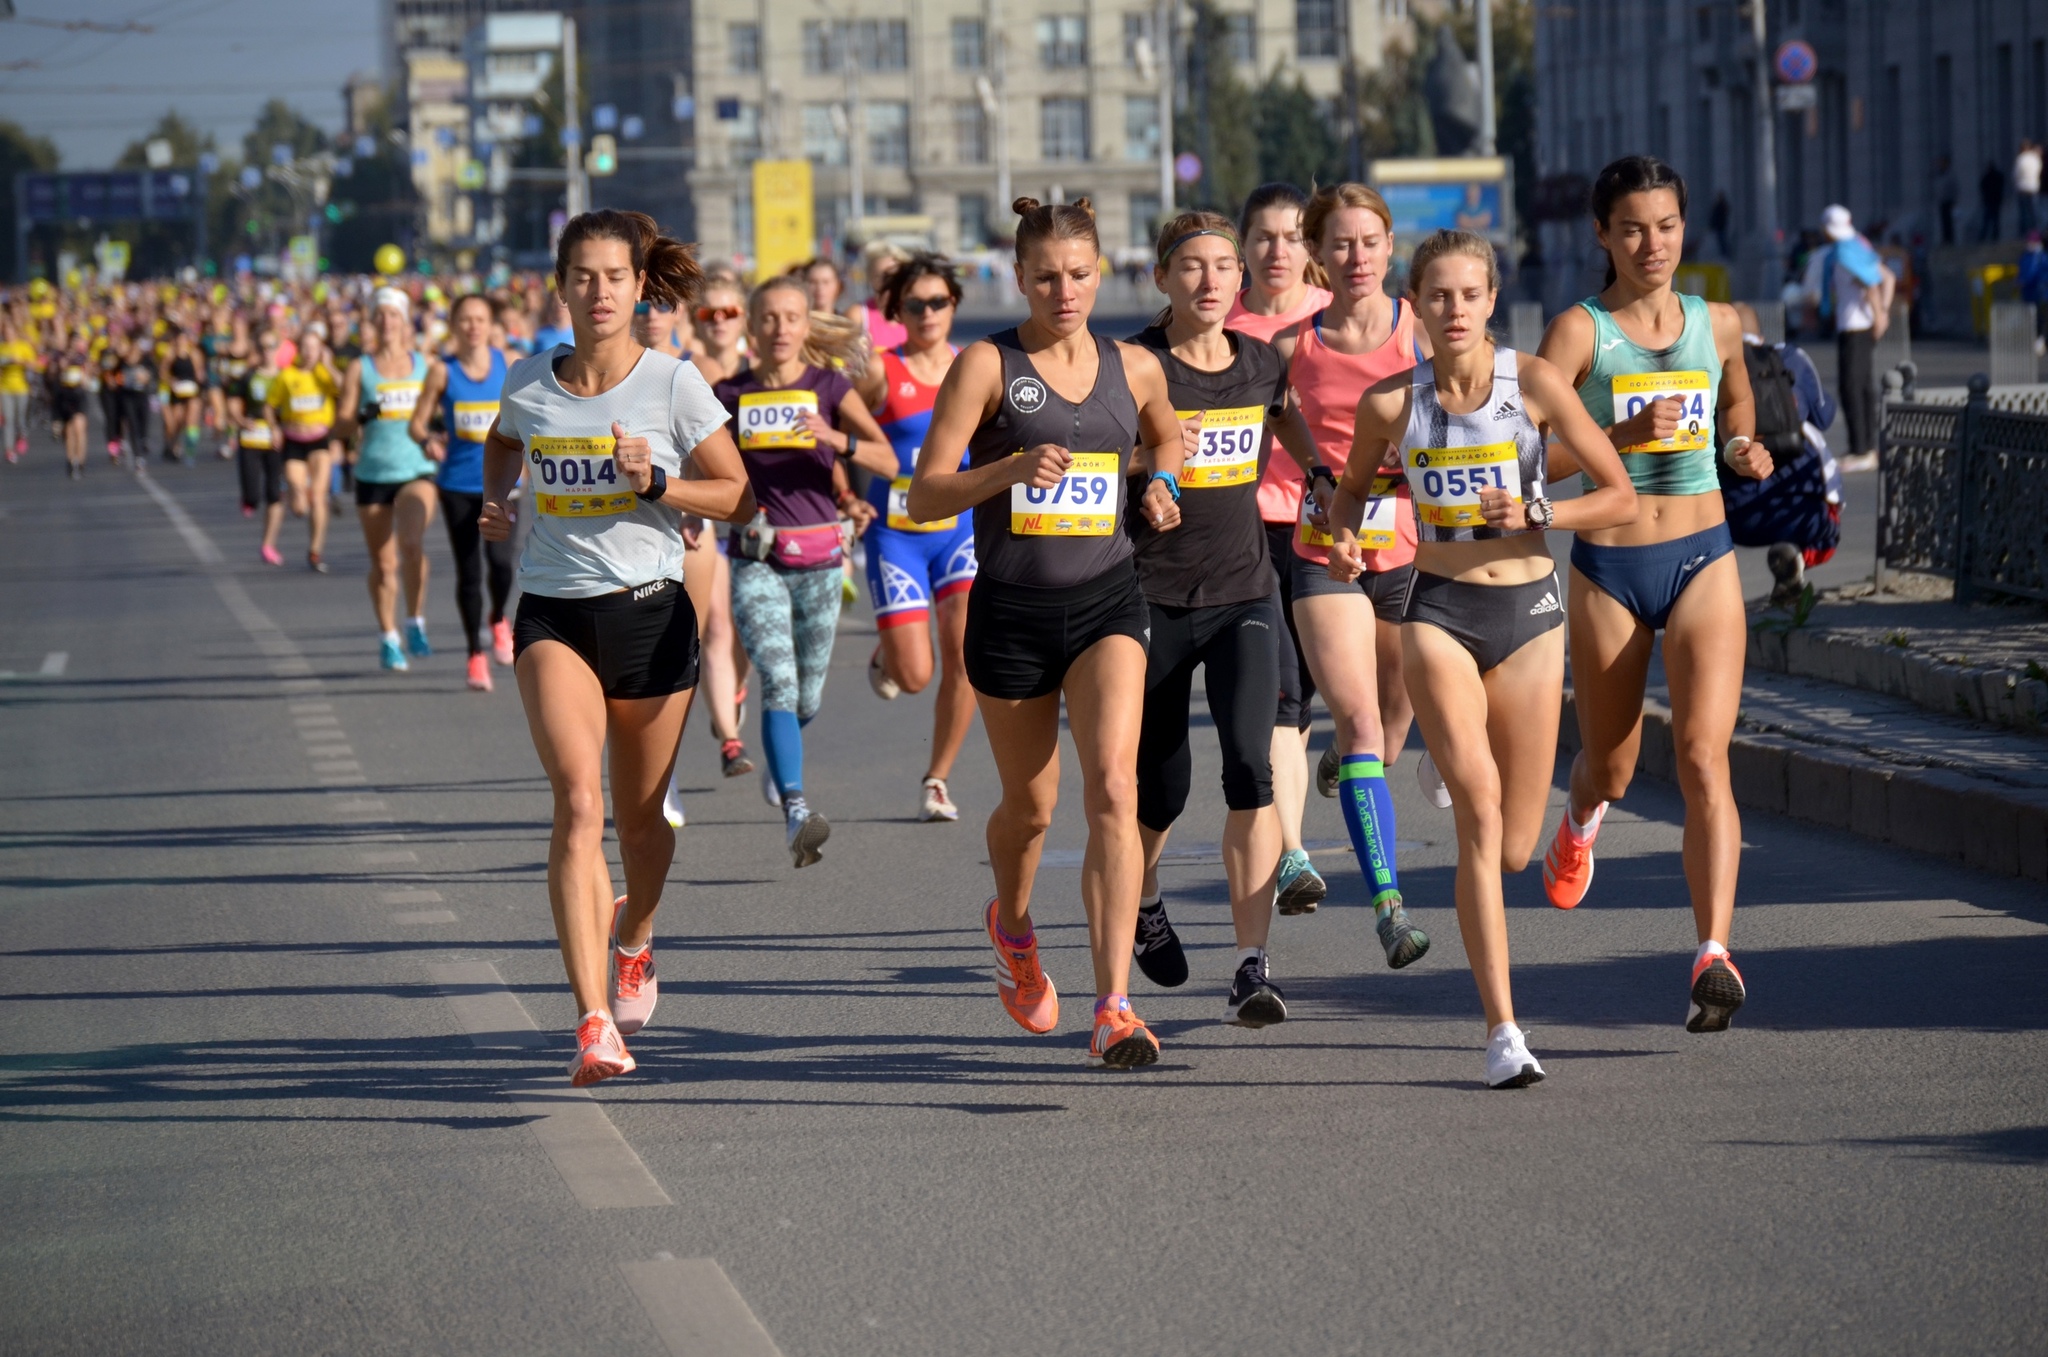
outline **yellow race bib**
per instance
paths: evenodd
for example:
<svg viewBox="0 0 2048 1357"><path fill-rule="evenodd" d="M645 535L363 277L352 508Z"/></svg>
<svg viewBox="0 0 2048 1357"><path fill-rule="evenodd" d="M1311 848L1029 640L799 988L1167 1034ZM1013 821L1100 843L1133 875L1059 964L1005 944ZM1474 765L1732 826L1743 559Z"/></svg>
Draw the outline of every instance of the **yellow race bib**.
<svg viewBox="0 0 2048 1357"><path fill-rule="evenodd" d="M422 383L409 381L380 381L377 392L378 416L379 420L410 420L422 390Z"/></svg>
<svg viewBox="0 0 2048 1357"><path fill-rule="evenodd" d="M1375 476L1356 536L1361 548L1371 550L1391 549L1398 544L1398 522L1395 492L1399 484L1389 477ZM1305 494L1298 529L1298 540L1303 545L1327 550L1334 545L1334 535L1315 526L1309 519L1309 507L1312 497Z"/></svg>
<svg viewBox="0 0 2048 1357"><path fill-rule="evenodd" d="M193 399L198 396L200 388L198 383L194 381L177 380L171 383L171 392L174 398L181 401Z"/></svg>
<svg viewBox="0 0 2048 1357"><path fill-rule="evenodd" d="M589 437L533 437L529 445L528 458L537 511L545 515L576 518L613 516L633 511L640 499L619 472L613 455L616 441L609 434Z"/></svg>
<svg viewBox="0 0 2048 1357"><path fill-rule="evenodd" d="M946 531L954 527L958 521L957 515L925 524L912 520L907 513L907 499L912 477L899 476L892 479L889 489L886 526L895 530L922 533Z"/></svg>
<svg viewBox="0 0 2048 1357"><path fill-rule="evenodd" d="M1513 441L1478 446L1437 449L1412 448L1407 451L1407 478L1420 522L1447 528L1484 527L1485 522L1480 505L1480 492L1485 489L1504 489L1513 501L1520 502L1522 495L1518 449Z"/></svg>
<svg viewBox="0 0 2048 1357"><path fill-rule="evenodd" d="M454 422L452 431L455 438L470 442L483 442L499 413L500 403L496 401L482 402L458 402L453 405Z"/></svg>
<svg viewBox="0 0 2048 1357"><path fill-rule="evenodd" d="M807 390L779 390L744 394L740 397L738 411L739 445L745 451L763 451L785 449L809 449L815 447L815 437L804 425L804 415L817 413L819 408L816 392Z"/></svg>
<svg viewBox="0 0 2048 1357"><path fill-rule="evenodd" d="M1073 452L1071 465L1054 487L1042 489L1021 484L1013 486L1011 498L1011 533L1032 536L1110 536L1115 530L1118 505L1118 454L1111 452Z"/></svg>
<svg viewBox="0 0 2048 1357"><path fill-rule="evenodd" d="M1196 452L1186 459L1178 479L1184 489L1209 488L1247 483L1258 479L1258 462L1263 430L1264 408L1256 406L1203 411ZM1195 412L1176 411L1177 419L1191 419Z"/></svg>
<svg viewBox="0 0 2048 1357"><path fill-rule="evenodd" d="M1647 441L1621 450L1633 453L1666 453L1692 451L1711 446L1714 412L1709 403L1711 396L1711 378L1708 372L1696 370L1617 375L1611 381L1613 414L1617 423L1633 418L1654 400L1676 396L1683 404L1678 427L1671 438Z"/></svg>

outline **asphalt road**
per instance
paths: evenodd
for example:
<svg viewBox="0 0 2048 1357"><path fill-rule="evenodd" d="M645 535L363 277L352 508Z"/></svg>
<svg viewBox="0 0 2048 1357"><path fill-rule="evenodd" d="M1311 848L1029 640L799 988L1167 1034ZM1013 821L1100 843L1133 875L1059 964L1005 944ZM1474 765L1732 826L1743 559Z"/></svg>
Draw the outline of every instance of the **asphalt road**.
<svg viewBox="0 0 2048 1357"><path fill-rule="evenodd" d="M574 1098L561 1077L571 1015L541 881L549 805L512 688L465 692L458 647L399 675L378 671L354 522L336 523L332 577L262 567L224 465L153 469L146 482L98 463L74 486L43 439L0 476L0 774L0 1352L1058 1354L2038 1353L2048 1348L2047 904L2036 889L1764 815L1751 815L1735 943L1753 998L1725 1036L1682 1031L1692 935L1677 855L1681 806L1671 787L1644 781L1609 818L1593 897L1569 915L1544 907L1535 871L1509 882L1518 1008L1551 1078L1522 1093L1482 1088L1483 1027L1451 911L1451 823L1395 771L1406 893L1436 947L1408 972L1386 971L1348 852L1321 853L1335 896L1318 914L1276 923L1273 958L1294 1018L1257 1033L1219 1023L1232 956L1214 843L1222 821L1213 750L1198 745L1197 791L1165 881L1196 972L1185 991L1134 995L1165 1043L1158 1067L1124 1075L1085 1066L1087 955L1073 869L1046 872L1037 915L1068 1010L1056 1036L1023 1035L992 995L978 913L990 885L979 830L996 785L978 733L953 784L963 824L912 822L930 710L921 698L878 705L861 680L872 624L849 615L808 761L811 797L836 825L822 865L795 874L752 779L724 782L703 729L686 737L689 819L658 928L664 995L655 1025L632 1042L642 1070ZM440 645L457 640L440 526L429 617ZM1073 769L1050 843L1071 864L1081 844ZM1343 839L1334 806L1311 798L1310 841Z"/></svg>

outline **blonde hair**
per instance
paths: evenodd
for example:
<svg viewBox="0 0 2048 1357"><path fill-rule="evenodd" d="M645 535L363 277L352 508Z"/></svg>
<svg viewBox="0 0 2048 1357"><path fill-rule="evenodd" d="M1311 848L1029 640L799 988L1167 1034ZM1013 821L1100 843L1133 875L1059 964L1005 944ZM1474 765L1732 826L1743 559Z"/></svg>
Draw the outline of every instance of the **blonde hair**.
<svg viewBox="0 0 2048 1357"><path fill-rule="evenodd" d="M1390 236L1393 231L1391 212L1382 196L1375 189L1353 182L1345 182L1316 190L1302 213L1302 233L1313 249L1321 245L1324 231L1331 217L1344 209L1363 209L1371 211L1382 219Z"/></svg>
<svg viewBox="0 0 2048 1357"><path fill-rule="evenodd" d="M812 366L840 368L857 381L865 373L868 359L868 346L864 329L858 320L830 312L811 309L808 287L800 275L784 274L768 278L756 286L747 300L749 332L757 316L760 303L771 291L784 290L797 294L806 308L810 328L802 352L803 361Z"/></svg>
<svg viewBox="0 0 2048 1357"><path fill-rule="evenodd" d="M1416 247L1411 260L1409 272L1410 296L1418 296L1421 283L1429 266L1441 258L1453 256L1468 256L1482 260L1486 265L1489 291L1498 292L1501 284L1497 253L1489 240L1471 231L1440 229L1425 237Z"/></svg>

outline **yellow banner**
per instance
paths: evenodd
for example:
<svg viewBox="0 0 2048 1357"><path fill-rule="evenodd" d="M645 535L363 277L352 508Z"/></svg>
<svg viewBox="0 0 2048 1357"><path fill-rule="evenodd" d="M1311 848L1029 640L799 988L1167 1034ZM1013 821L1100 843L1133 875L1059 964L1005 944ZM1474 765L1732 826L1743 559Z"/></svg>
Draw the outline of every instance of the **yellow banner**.
<svg viewBox="0 0 2048 1357"><path fill-rule="evenodd" d="M812 172L809 160L762 160L753 164L753 195L755 278L764 279L782 273L787 267L811 258L815 251L815 233Z"/></svg>

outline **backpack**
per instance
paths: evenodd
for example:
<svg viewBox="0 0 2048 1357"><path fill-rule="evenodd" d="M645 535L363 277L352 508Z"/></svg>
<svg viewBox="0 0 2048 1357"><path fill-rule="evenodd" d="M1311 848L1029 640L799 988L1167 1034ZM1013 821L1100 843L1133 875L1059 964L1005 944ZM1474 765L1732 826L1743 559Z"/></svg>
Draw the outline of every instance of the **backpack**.
<svg viewBox="0 0 2048 1357"><path fill-rule="evenodd" d="M1770 345L1744 342L1744 358L1754 402L1755 425L1754 438L1766 447L1777 462L1788 462L1804 450L1802 423L1794 382L1778 349Z"/></svg>

